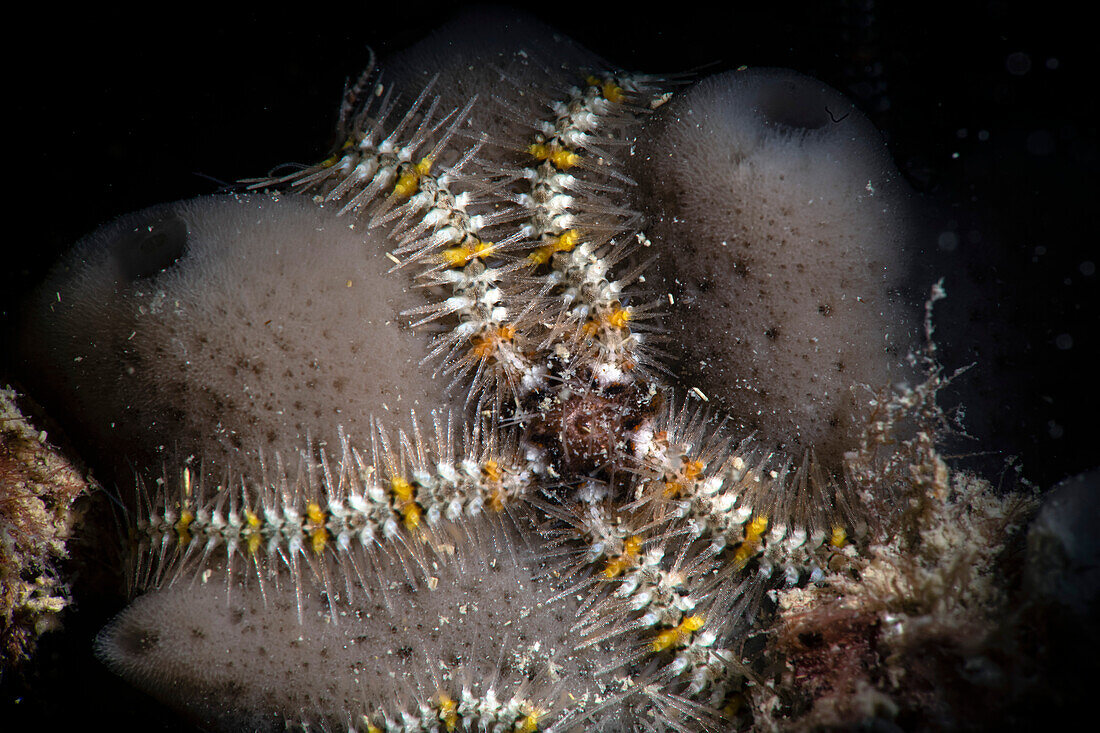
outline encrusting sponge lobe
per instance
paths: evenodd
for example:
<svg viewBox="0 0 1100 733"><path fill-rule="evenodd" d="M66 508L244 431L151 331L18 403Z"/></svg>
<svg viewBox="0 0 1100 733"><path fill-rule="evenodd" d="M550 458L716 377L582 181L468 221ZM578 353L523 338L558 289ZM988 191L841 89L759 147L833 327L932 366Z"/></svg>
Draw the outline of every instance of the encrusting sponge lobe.
<svg viewBox="0 0 1100 733"><path fill-rule="evenodd" d="M309 441L337 443L341 426L352 435L371 435L371 419L392 412L404 421L412 408L421 413L445 407L441 391L418 362L427 354L427 337L400 326L399 313L423 302L402 276L385 274L390 267L380 233L349 229L348 222L302 197L211 196L154 207L123 217L86 238L44 285L24 325L25 355L45 395L69 412L85 415L83 438L124 482L134 465L157 471L165 460L193 455L202 460L202 471L215 482L225 481L227 472L258 476L261 450L270 462L277 451L291 460Z"/></svg>
<svg viewBox="0 0 1100 733"><path fill-rule="evenodd" d="M737 70L705 79L657 112L637 146L648 153L635 161L641 204L653 217L648 233L659 258L649 283L673 300L670 339L681 357L674 368L687 390L695 388L726 409L768 445L798 457L812 449L820 462L836 470L845 451L856 447L869 393L901 378L914 324L895 293L906 273L907 195L878 132L850 101L819 81L783 69Z"/></svg>
<svg viewBox="0 0 1100 733"><path fill-rule="evenodd" d="M598 56L529 15L510 9L486 7L475 13L459 16L416 44L386 59L382 79L386 85L406 94L408 101L420 90L431 84L432 93L440 96L440 110L461 109L471 97L477 96L482 101L471 109L467 128L476 133L491 129L497 139L526 139L531 133L523 118L538 119L545 115L547 98L539 87L555 85L565 88L578 82L580 70L603 68L607 66ZM507 98L508 106L492 102L494 98ZM510 88L524 89L524 94L510 93Z"/></svg>
<svg viewBox="0 0 1100 733"><path fill-rule="evenodd" d="M99 635L96 651L112 670L214 730L284 730L289 722L335 730L366 721L366 730L394 729L382 721L402 721L403 711L425 717L423 728L410 726L401 730L453 730L460 714L467 727L476 719L480 730L535 731L537 719L562 705L593 709L614 700L617 684L595 673L623 651L605 644L578 651L571 627L579 605L565 578L541 566L509 521L494 517L446 527L435 544L403 549L393 545L380 552L357 546L343 559L317 558L335 578L353 574L326 596L317 586L302 582L297 600L294 580L285 574L259 594L256 577L238 576L227 587L221 567L213 570L211 581L182 579L138 598ZM615 720L631 713L615 705L600 730L621 730Z"/></svg>

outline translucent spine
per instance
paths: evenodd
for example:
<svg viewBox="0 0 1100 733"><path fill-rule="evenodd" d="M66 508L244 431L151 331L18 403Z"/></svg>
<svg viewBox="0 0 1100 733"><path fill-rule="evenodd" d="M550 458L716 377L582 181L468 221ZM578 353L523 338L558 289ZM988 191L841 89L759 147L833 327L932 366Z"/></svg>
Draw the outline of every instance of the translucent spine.
<svg viewBox="0 0 1100 733"><path fill-rule="evenodd" d="M500 699L491 685L484 693L477 695L468 687L463 688L457 698L441 690L430 703L421 703L413 710L378 709L361 715L348 729L360 733L438 733L459 730L501 731L501 733L534 733L540 729L540 720L549 712L524 695L522 689L504 701Z"/></svg>
<svg viewBox="0 0 1100 733"><path fill-rule="evenodd" d="M555 118L537 123L534 142L525 150L536 162L521 172L529 190L517 199L529 215L522 234L537 245L527 256L529 266L550 269L543 277L542 292L549 291L563 310L541 343L543 347L563 346L591 362L591 371L604 385L625 381L638 360L635 352L639 337L630 327L638 313L622 303L622 287L632 279L610 280L609 267L629 254L629 228L637 219L637 213L608 204L604 195L616 187L597 179L611 170L612 148L623 143L622 131L642 109L632 103L647 92L639 80L608 75L587 77L584 87L570 89L568 100L552 102L550 108Z"/></svg>
<svg viewBox="0 0 1100 733"><path fill-rule="evenodd" d="M278 459L273 478L237 488L215 487L208 497L202 487L192 486L191 469L184 468L177 478L165 482L156 496L146 496L134 525L135 565L131 574L131 593L173 583L195 569L209 566L218 550L226 561L228 585L232 584L235 558L246 558L260 583L275 575L280 563L288 566L296 584L302 584L300 561L323 576L323 558L335 559L341 572L358 573L350 551L354 548L375 552L385 543L414 548L414 541L433 542L434 534L448 521L507 511L509 506L524 501L532 476L513 449L478 446L476 438L467 441L461 460L437 424L437 444L431 449L416 431L412 440L402 431L393 444L380 425L368 459L343 436L339 461L332 467L324 454L301 453L298 474L290 476Z"/></svg>
<svg viewBox="0 0 1100 733"><path fill-rule="evenodd" d="M821 569L838 557L851 558L856 554L841 523L824 533L819 523L793 521L801 513L789 502L780 506L776 497L785 493L807 493L804 471L794 474L768 468L770 457L751 450L751 441L732 453L728 437L720 434L704 438L702 416L673 410L659 430L639 431L634 435L635 458L638 462L633 503L617 507L597 501L574 510L566 534L580 541L579 560L573 572L586 576L591 590L586 612L576 625L584 646L619 637L636 638L634 662L648 666L649 672L638 679L658 679L661 694L677 694L718 711L737 694L749 673L741 665L735 642L753 619L763 591L777 584L791 586L821 576ZM830 515L829 507L816 507L815 516ZM771 523L769 515L787 517L787 523Z"/></svg>

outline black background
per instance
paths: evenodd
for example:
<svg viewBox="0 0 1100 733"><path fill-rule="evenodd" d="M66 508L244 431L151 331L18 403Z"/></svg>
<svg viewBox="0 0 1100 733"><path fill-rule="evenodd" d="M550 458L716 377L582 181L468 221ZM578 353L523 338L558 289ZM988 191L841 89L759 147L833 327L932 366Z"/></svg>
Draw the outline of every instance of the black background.
<svg viewBox="0 0 1100 733"><path fill-rule="evenodd" d="M997 479L1007 456L1019 456L1025 476L1043 486L1100 463L1095 440L1098 279L1083 263L1100 261L1096 183L1098 170L1095 43L1084 20L1058 3L833 2L743 5L705 11L683 2L645 13L637 5L555 3L533 13L624 69L668 73L707 67L706 73L740 65L786 66L820 78L854 97L884 133L897 161L930 212L924 243L928 271L945 275L949 298L937 314L947 368L978 362L945 400L965 403L975 428L991 423L997 428L980 441L954 440L948 450ZM65 247L114 216L153 204L213 192L224 182L262 174L282 162L319 160L327 153L343 83L366 63L368 44L382 57L417 40L447 19L449 3L414 2L387 6L312 4L282 11L218 7L143 14L116 10L27 10L8 20L6 121L10 124L4 161L8 229L0 243L1 327L9 325L18 297ZM104 720L125 731L152 722L87 655L48 641L42 662L48 675L12 713L46 715L51 725Z"/></svg>

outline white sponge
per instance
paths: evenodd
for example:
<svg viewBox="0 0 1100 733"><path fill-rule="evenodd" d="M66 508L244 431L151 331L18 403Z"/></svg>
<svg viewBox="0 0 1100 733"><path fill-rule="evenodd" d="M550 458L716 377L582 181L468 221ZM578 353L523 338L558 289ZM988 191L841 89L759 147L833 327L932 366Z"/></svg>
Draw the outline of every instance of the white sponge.
<svg viewBox="0 0 1100 733"><path fill-rule="evenodd" d="M361 730L453 730L460 715L464 730L519 731L542 715L557 716L559 705L606 719L586 722L585 730L627 731L628 706L616 702L620 676L609 673L624 650L610 643L579 648L573 630L580 599L557 568L542 566L513 531L498 521L464 520L447 543L414 548L426 556L418 563L401 545L385 544L378 551L352 548L353 562L335 562L330 554L310 560L336 578L336 596L326 596L314 582L282 572L259 592L256 577L240 573L227 588L222 567L212 568L209 583L180 581L138 598L100 633L96 653L113 671L214 730L284 730L297 722L327 730L347 729L347 720L365 716ZM420 715L422 726L385 727L382 720L407 720ZM448 693L460 707L448 708Z"/></svg>
<svg viewBox="0 0 1100 733"><path fill-rule="evenodd" d="M42 288L25 323L23 352L42 391L60 410L80 415L81 439L125 482L131 465L155 468L176 452L201 458L205 475L224 482L226 470L258 476L260 450L271 460L275 451L295 455L307 441L336 443L339 425L353 435L371 435L370 416L407 418L411 408L423 413L446 406L429 369L418 365L427 352L427 337L399 325L399 312L423 303L404 275L385 274L390 266L380 234L349 229L347 221L300 198L212 196L150 208L122 218L85 238Z"/></svg>
<svg viewBox="0 0 1100 733"><path fill-rule="evenodd" d="M857 386L882 387L899 376L914 325L894 294L907 270L906 194L877 130L841 94L817 81L788 70L735 71L707 78L657 113L637 149L646 151L635 172L641 184L641 204L654 218L649 233L659 258L653 283L675 302L669 325L679 360L675 368L687 389L698 388L771 445L799 456L811 448L824 463L836 465L844 451L853 447L868 393Z"/></svg>

